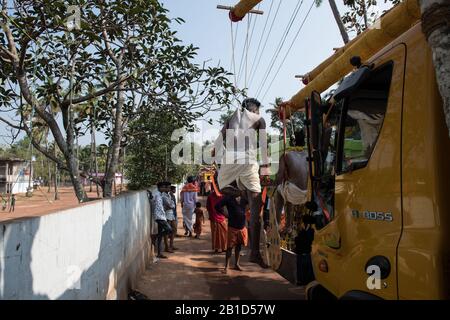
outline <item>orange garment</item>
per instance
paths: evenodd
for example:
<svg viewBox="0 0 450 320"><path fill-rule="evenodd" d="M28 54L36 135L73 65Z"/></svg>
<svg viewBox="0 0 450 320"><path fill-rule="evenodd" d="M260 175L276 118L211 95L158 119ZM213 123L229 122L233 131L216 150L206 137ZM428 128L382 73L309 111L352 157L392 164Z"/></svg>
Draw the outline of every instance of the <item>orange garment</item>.
<svg viewBox="0 0 450 320"><path fill-rule="evenodd" d="M222 222L212 221L211 219L210 223L211 227L212 247L213 250L224 251L226 251L227 247L227 237L228 229L227 222L226 220L220 221Z"/></svg>
<svg viewBox="0 0 450 320"><path fill-rule="evenodd" d="M192 183L188 183L184 185L181 191L182 192L199 192L199 188L194 184Z"/></svg>
<svg viewBox="0 0 450 320"><path fill-rule="evenodd" d="M196 235L201 235L202 231L202 225L204 222L204 214L202 209L198 208L197 207L194 211L196 216L196 221L193 227L194 231Z"/></svg>
<svg viewBox="0 0 450 320"><path fill-rule="evenodd" d="M245 227L241 229L238 229L228 226L228 231L227 246L228 248L232 248L236 246L237 245L247 246L248 240L248 235L247 228Z"/></svg>

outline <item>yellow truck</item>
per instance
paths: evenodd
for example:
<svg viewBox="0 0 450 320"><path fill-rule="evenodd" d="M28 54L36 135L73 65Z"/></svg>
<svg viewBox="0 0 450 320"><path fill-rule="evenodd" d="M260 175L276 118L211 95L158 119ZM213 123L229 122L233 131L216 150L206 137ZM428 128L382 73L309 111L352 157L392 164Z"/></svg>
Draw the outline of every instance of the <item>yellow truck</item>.
<svg viewBox="0 0 450 320"><path fill-rule="evenodd" d="M450 196L450 142L432 60L432 54L421 28L419 7L417 0L405 0L382 17L378 27L367 30L338 51L309 74L307 85L285 105L292 112L307 109L313 167L311 203L315 204L316 229L312 255L312 262L316 280L307 286L307 298L315 299L450 299ZM344 77L331 100L324 102L319 96ZM360 150L353 152L350 143L359 145Z"/></svg>

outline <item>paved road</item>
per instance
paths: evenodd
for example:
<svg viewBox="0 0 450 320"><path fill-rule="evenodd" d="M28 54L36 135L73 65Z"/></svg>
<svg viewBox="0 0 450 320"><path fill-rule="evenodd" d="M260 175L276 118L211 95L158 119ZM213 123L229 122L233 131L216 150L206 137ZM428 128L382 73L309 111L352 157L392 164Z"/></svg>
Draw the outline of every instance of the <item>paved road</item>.
<svg viewBox="0 0 450 320"><path fill-rule="evenodd" d="M183 237L176 239L176 247L181 249L172 254L167 253L169 259L160 260L149 268L138 282L137 290L143 293L151 300L190 299L208 300L213 299L235 300L242 299L259 299L304 300L304 294L303 287L297 287L291 284L277 273L269 269L262 269L258 266L247 261L248 251L242 259L243 272L231 270L226 275L221 273L224 263L224 254L218 255L212 255L209 222L204 224L204 233L200 240ZM177 233L183 234L180 228ZM183 225L180 219L179 226Z"/></svg>

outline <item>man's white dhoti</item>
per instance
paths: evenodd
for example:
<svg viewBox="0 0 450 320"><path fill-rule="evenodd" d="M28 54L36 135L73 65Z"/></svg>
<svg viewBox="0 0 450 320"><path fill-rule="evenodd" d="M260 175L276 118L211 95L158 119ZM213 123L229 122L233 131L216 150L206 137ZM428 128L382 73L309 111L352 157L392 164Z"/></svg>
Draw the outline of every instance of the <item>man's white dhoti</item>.
<svg viewBox="0 0 450 320"><path fill-rule="evenodd" d="M307 200L307 190L303 190L296 186L295 184L288 181L285 181L285 182L279 185L278 184L277 190L281 195L286 203L287 202L288 202L295 205L299 205L304 204Z"/></svg>
<svg viewBox="0 0 450 320"><path fill-rule="evenodd" d="M218 173L218 183L220 190L227 186L228 186L236 180L237 186L240 190L248 190L253 192L261 193L261 188L259 174L259 166L256 162L252 164L222 164Z"/></svg>
<svg viewBox="0 0 450 320"><path fill-rule="evenodd" d="M194 207L186 206L186 205L182 208L183 222L185 227L192 233L193 231L193 225L195 221Z"/></svg>
<svg viewBox="0 0 450 320"><path fill-rule="evenodd" d="M222 189L230 185L235 181L239 189L260 193L261 189L259 174L259 165L257 161L257 133L253 128L254 124L262 118L259 114L252 113L245 109L241 110L237 109L231 117L226 128L226 133L227 137L225 146L221 135L215 143L217 162L221 164L217 178L219 189Z"/></svg>

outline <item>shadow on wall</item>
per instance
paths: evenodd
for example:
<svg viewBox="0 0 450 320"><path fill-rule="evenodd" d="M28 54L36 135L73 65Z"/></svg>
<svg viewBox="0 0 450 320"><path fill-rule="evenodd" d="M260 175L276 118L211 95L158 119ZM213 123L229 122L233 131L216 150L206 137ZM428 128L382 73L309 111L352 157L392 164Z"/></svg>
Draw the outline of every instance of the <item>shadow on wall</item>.
<svg viewBox="0 0 450 320"><path fill-rule="evenodd" d="M112 199L101 200L62 212L41 217L0 225L0 299L110 299L125 298L136 277L143 271L148 260L148 251L146 246L149 242L149 230L150 220L148 199L145 192L125 194Z"/></svg>

